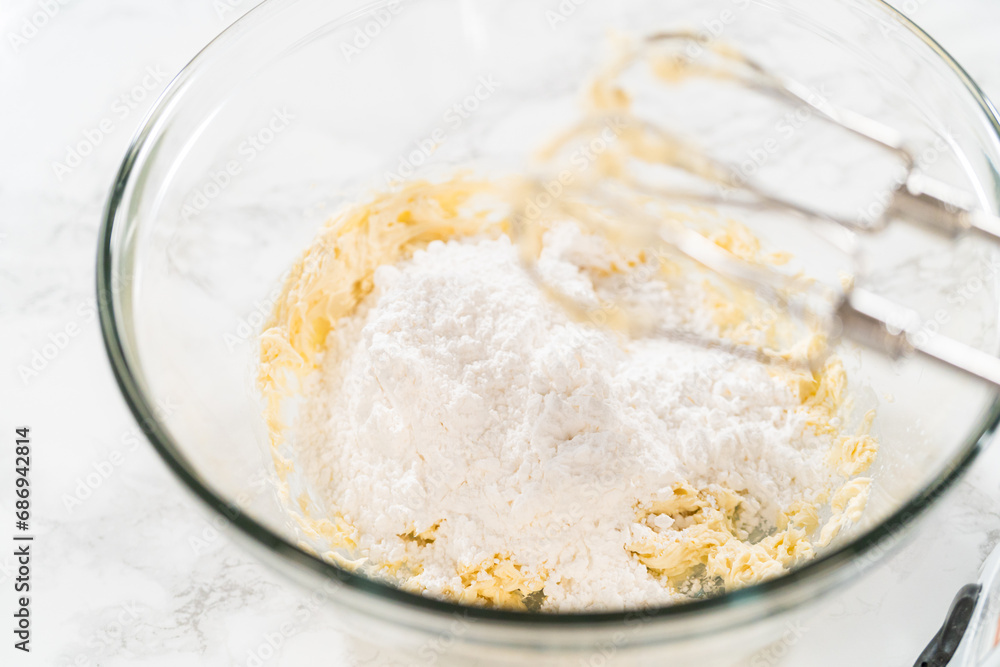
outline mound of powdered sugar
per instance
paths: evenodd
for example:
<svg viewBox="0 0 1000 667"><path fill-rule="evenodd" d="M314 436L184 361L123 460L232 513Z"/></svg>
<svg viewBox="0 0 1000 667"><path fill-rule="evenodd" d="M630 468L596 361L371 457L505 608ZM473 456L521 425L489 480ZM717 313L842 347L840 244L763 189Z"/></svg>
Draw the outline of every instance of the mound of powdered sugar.
<svg viewBox="0 0 1000 667"><path fill-rule="evenodd" d="M499 557L517 565L518 576L543 582L545 610L617 609L663 603L678 598L625 548L637 530L665 530L669 517L659 516L640 526L636 509L679 482L699 488L718 483L744 496L743 521L773 523L779 510L832 485L834 474L825 462L831 439L809 431L791 389L764 366L716 352L660 339L623 341L617 334L573 321L529 278L507 236L433 243L407 261L377 269L374 289L355 314L340 321L329 336L323 367L307 384L295 437L295 458L327 511L339 514L357 530L359 551L370 563L396 569L410 587L441 595L463 588L462 573ZM600 250L556 233L542 269L567 293L593 295L593 284L579 268L601 264ZM713 333L697 281L678 291L649 285L666 319Z"/></svg>

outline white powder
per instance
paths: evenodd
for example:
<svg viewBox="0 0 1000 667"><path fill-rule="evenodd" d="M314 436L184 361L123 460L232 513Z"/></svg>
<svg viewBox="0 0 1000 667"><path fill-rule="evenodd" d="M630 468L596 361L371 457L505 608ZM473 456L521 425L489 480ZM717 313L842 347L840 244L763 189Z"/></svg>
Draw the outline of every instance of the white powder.
<svg viewBox="0 0 1000 667"><path fill-rule="evenodd" d="M377 269L374 292L330 334L323 371L308 385L296 436L296 457L329 512L338 512L359 531L359 551L373 564L404 563L410 586L440 595L463 588L460 573L501 556L544 582L544 609L556 611L637 607L677 600L680 594L662 583L624 547L639 535L671 529L672 518L661 514L640 521L637 510L680 481L699 488L718 483L744 496L742 521L773 523L779 510L832 485L836 477L825 462L832 440L807 430L796 396L765 367L724 354L658 339L623 342L613 333L574 322L526 275L508 238L436 242L403 263ZM542 268L563 291L596 302L593 283L579 267L599 268L608 258L566 229L550 234ZM713 334L698 281L671 291L655 279L627 287L655 299L666 320Z"/></svg>

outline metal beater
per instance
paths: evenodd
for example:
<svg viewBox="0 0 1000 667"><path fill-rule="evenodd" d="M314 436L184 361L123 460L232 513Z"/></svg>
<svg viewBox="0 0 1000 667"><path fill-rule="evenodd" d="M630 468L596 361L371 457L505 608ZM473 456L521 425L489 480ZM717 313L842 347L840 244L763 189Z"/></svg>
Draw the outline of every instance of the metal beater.
<svg viewBox="0 0 1000 667"><path fill-rule="evenodd" d="M1000 387L1000 359L943 335L916 337L921 323L918 313L850 283L838 289L792 278L772 268L738 258L694 230L658 217L639 203L647 200L738 208L795 215L816 224L816 230L842 248L858 235L879 233L893 223L916 225L950 240L972 233L1000 243L1000 218L970 206L970 195L918 172L916 156L906 146L900 132L863 115L816 98L804 84L768 70L729 45L713 45L696 64L679 56L670 64L676 77L701 76L727 79L789 106L806 105L817 117L894 156L905 166L905 176L889 193L889 199L880 216L864 223L804 205L768 192L686 140L652 124L630 119L624 131L642 139L641 159L683 171L709 187L657 187L622 172L613 187L597 179L575 183L551 207L618 242L640 249L652 243L666 244L683 255L723 277L752 287L759 296L778 304L796 316L821 325L834 341L841 335L896 359L919 354ZM538 278L533 263L540 248L542 231L522 205L515 211L513 231L529 270ZM770 362L788 363L788 358L763 350L709 339L684 331L659 331L655 334ZM651 49L671 45L680 49L698 39L689 33L662 33L648 37L630 57L622 58L616 69L620 72ZM550 155L576 137L585 136L616 116L611 112L588 118L562 137L544 153ZM524 202L543 190L542 177L530 178L518 201ZM558 294L552 296L573 311L577 306ZM601 210L615 211L614 216L602 215Z"/></svg>

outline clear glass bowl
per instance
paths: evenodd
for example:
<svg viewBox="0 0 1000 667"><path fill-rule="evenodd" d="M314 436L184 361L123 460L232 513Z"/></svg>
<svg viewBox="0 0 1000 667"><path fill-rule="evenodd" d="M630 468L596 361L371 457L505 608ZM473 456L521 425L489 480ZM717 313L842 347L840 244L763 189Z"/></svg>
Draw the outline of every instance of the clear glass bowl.
<svg viewBox="0 0 1000 667"><path fill-rule="evenodd" d="M717 38L739 45L767 63L846 105L902 129L917 147L940 145L924 154L926 170L973 192L982 207L997 211L1000 150L996 113L973 83L937 44L889 6L874 0L701 0L647 1L424 0L385 2L353 11L329 0L268 0L228 29L192 60L159 100L130 147L110 196L99 248L98 289L103 335L122 392L153 445L190 490L233 525L249 549L336 609L361 637L425 664L457 661L598 664L606 662L731 664L781 635L787 618L886 556L906 530L976 457L1000 415L995 391L935 367L913 362L893 363L862 349L846 354L856 392L879 407L880 458L873 471L876 486L865 522L818 557L783 577L710 599L633 613L532 614L461 606L410 594L337 568L296 547L297 538L266 480L273 467L253 381L257 333L272 305L280 279L333 210L386 183L387 172L423 175L459 166L517 167L532 148L563 125L610 29L636 34L681 28L697 31L704 47ZM925 315L927 336L940 330L987 350L996 351L997 291L992 249L970 240L951 246L896 229L866 242L865 283ZM846 172L874 179L870 164L828 142L824 150L776 127L788 185L821 194ZM755 147L732 142L750 106L728 107L707 99L687 115L737 161ZM816 245L765 227L761 229L807 263L828 261ZM429 158L427 140L442 143Z"/></svg>

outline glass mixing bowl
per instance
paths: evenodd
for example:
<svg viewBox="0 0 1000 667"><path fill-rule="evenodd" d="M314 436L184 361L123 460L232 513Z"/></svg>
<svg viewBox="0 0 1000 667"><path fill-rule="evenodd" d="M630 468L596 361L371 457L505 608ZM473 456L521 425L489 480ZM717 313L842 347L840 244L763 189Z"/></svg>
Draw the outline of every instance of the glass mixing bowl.
<svg viewBox="0 0 1000 667"><path fill-rule="evenodd" d="M682 28L697 33L691 58L718 39L733 43L837 102L900 128L920 150L925 171L968 189L988 211L997 209L1000 148L996 113L960 67L932 40L886 4L872 0L675 0L671 1L401 0L354 9L330 0L269 0L250 12L199 53L157 102L128 151L110 197L99 247L98 296L107 349L122 392L152 444L189 489L236 528L230 534L342 615L358 636L415 663L563 663L733 664L782 634L790 613L806 613L810 604L879 561L975 458L1000 416L995 390L924 363L889 361L864 349L845 352L856 394L867 404L878 404L879 460L872 471L876 486L864 521L826 551L786 576L708 599L631 613L534 614L463 606L415 595L337 568L298 547L296 534L267 482L273 468L254 384L255 337L273 304L281 278L330 213L397 175L428 175L457 166L516 168L539 142L564 125L610 30L639 34ZM972 240L948 245L896 227L864 243L864 283L922 312L926 336L942 331L988 351L996 352L997 289L992 249ZM839 193L846 172L869 184L878 171L833 139L792 117L751 142L739 131L753 104L726 105L707 97L683 108L712 145L752 173L762 146L780 145L783 182L796 192ZM807 263L828 261L821 247L765 225L759 231Z"/></svg>

